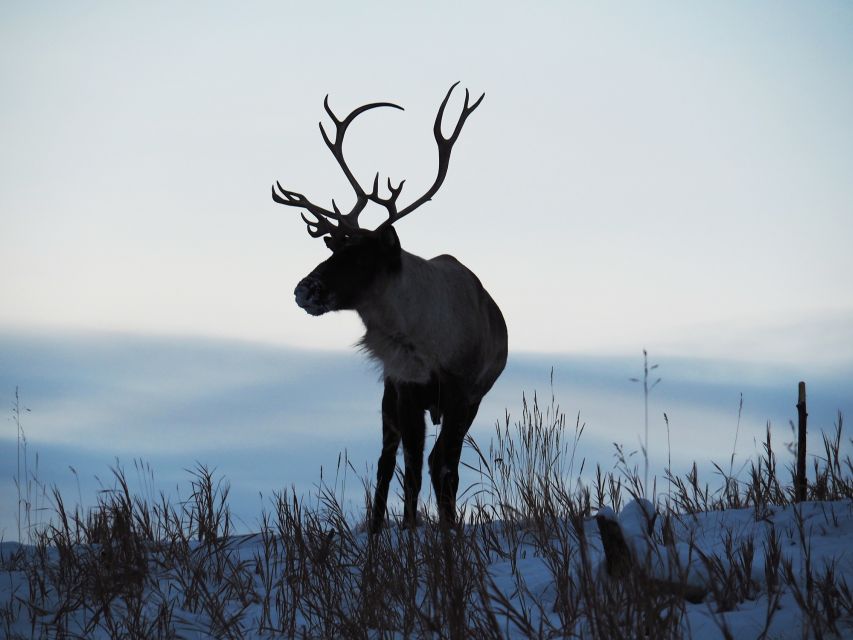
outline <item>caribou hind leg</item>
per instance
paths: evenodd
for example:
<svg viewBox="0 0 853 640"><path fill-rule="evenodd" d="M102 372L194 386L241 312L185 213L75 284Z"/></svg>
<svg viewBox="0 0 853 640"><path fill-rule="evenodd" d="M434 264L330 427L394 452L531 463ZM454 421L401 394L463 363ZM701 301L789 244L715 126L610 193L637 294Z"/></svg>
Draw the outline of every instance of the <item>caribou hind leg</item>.
<svg viewBox="0 0 853 640"><path fill-rule="evenodd" d="M456 497L459 481L458 469L464 438L476 416L480 401L473 404L462 404L445 410L441 431L428 460L432 482L438 507L439 520L442 524L453 525L456 521Z"/></svg>

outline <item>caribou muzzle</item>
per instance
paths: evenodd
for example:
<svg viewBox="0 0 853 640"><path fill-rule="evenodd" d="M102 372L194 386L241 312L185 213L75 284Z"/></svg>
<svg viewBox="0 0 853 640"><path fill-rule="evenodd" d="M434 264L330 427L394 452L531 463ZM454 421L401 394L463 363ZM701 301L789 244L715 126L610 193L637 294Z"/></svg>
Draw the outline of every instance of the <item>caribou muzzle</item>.
<svg viewBox="0 0 853 640"><path fill-rule="evenodd" d="M318 316L335 309L334 296L319 279L309 275L301 280L297 285L294 291L296 303L308 313L314 316Z"/></svg>

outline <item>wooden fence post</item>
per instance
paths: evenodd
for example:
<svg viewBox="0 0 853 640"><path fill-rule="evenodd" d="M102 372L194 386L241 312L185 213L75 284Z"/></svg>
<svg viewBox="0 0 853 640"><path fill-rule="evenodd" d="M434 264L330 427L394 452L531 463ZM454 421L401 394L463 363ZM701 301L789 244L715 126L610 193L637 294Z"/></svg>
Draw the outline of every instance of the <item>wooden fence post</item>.
<svg viewBox="0 0 853 640"><path fill-rule="evenodd" d="M800 381L798 387L798 402L796 406L798 411L798 438L795 487L795 498L796 502L801 502L806 500L807 487L806 474L806 441L807 423L806 396L806 385L804 381Z"/></svg>

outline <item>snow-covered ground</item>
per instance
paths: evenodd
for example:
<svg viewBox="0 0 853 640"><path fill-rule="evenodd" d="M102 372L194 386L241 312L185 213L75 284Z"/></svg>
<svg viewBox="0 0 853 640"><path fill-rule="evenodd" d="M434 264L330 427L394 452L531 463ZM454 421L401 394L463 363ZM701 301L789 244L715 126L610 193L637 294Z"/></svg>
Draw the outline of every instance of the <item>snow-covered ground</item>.
<svg viewBox="0 0 853 640"><path fill-rule="evenodd" d="M853 575L853 501L810 502L780 507L733 509L668 518L659 513L649 525L650 502L630 501L618 515L606 507L593 516L533 523L480 522L449 533L430 523L412 532L393 525L374 538L356 529L333 530L331 517L286 523L297 512L294 504L275 515L279 522L259 534L201 541L173 540L171 550L152 547L142 551L142 567L132 564L139 554L117 533L100 545L42 548L3 543L0 581L0 634L10 638L52 637L66 633L71 637L262 637L298 636L401 637L612 637L608 620L624 626L624 638L645 625L651 638L664 629L668 637L799 638L829 635L833 623L841 637L852 637L850 582ZM617 521L632 554L632 573L620 579L608 576L597 519ZM678 595L680 585L689 583L703 592L700 603L691 604ZM446 604L452 595L465 607ZM410 617L409 604L421 617ZM465 610L461 623L452 617ZM347 617L358 627L345 627Z"/></svg>

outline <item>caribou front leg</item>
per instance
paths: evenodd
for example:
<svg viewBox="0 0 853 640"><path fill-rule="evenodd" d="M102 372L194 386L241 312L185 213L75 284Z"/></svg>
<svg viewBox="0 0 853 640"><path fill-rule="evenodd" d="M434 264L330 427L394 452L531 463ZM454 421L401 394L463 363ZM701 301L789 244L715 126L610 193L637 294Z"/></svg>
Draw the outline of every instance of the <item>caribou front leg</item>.
<svg viewBox="0 0 853 640"><path fill-rule="evenodd" d="M382 452L377 465L377 482L370 524L370 533L376 533L383 525L386 513L387 499L390 481L393 476L396 464L396 454L401 438L398 416L398 397L396 389L390 381L386 380L382 404L383 442Z"/></svg>
<svg viewBox="0 0 853 640"><path fill-rule="evenodd" d="M403 526L417 526L417 517L418 497L421 489L426 426L424 415L425 411L416 386L406 385L398 388L398 412L403 448L405 465L404 482L404 503Z"/></svg>

